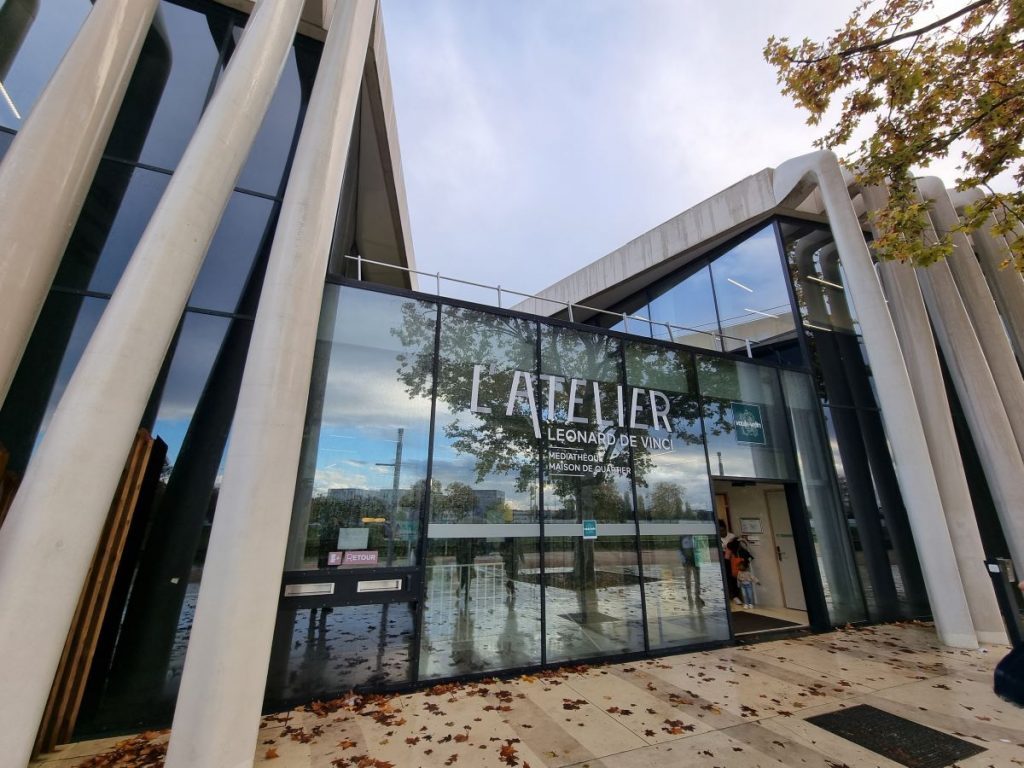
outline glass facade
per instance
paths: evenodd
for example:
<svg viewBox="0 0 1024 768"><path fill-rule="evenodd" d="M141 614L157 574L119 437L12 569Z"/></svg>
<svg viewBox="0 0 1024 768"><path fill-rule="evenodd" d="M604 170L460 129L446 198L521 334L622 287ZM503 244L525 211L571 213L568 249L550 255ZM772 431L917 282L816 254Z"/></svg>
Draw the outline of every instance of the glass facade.
<svg viewBox="0 0 1024 768"><path fill-rule="evenodd" d="M856 321L830 232L821 224L782 218L762 223L622 301L611 332L429 298L328 283L323 297L267 692L269 704L336 695L354 686L385 687L543 665L662 651L724 641L733 635L716 523L715 482L783 487L806 558L799 573L809 603L821 602L816 625L923 615L929 609ZM77 728L85 736L170 722L192 621L234 409L287 172L319 59L319 43L297 38L277 91L203 264L140 426L158 438L101 635ZM0 417L0 441L10 452L9 471L22 474L238 42L246 18L220 5L163 1L83 208ZM11 99L0 104L0 155L5 151L91 6L78 0L0 0L0 78ZM355 210L351 193L340 210Z"/></svg>
<svg viewBox="0 0 1024 768"><path fill-rule="evenodd" d="M136 510L107 614L78 722L79 736L170 722L192 620L231 422L286 174L319 57L320 43L297 37L265 121L211 245L141 423L158 441L145 488ZM219 4L163 1L158 8L92 184L0 416L0 441L10 452L9 471L21 475L202 114L248 18ZM5 151L93 5L79 0L0 1L0 79L22 119L17 118L6 100L0 99L0 152Z"/></svg>
<svg viewBox="0 0 1024 768"><path fill-rule="evenodd" d="M715 357L697 358L701 390L705 397L704 418L712 475L800 481L811 518L817 512L833 521L843 518L846 530L836 544L852 541L853 563L860 587L851 586L847 595L837 585L850 582L850 562L822 557L823 586L835 621L842 615L880 620L926 616L930 610L874 389L874 382L854 309L846 294L844 272L828 225L781 217L757 226L620 302L611 310L637 315L612 327L709 350L731 352L737 358L762 358L812 374L814 399L828 442L809 426L810 411L785 413L780 405L779 384L761 372ZM754 441L737 439L741 421L763 424ZM814 443L830 460L820 468L805 448ZM793 399L804 399L806 393L793 389Z"/></svg>
<svg viewBox="0 0 1024 768"><path fill-rule="evenodd" d="M802 532L825 577L807 576L834 621L863 619L863 604L825 443L809 375L744 359L422 296L331 283L326 286L267 697L274 705L337 694L354 686L382 687L721 642L731 636L712 492L715 477L788 484L807 501L809 519Z"/></svg>
<svg viewBox="0 0 1024 768"><path fill-rule="evenodd" d="M869 615L874 621L927 615L929 610L922 576L875 393L873 379L853 307L846 294L844 274L830 230L822 224L786 219L779 222L786 259L793 277L797 305L805 334L808 360L816 387L816 394L823 408L834 456L834 466L846 512Z"/></svg>
<svg viewBox="0 0 1024 768"><path fill-rule="evenodd" d="M775 222L768 222L738 237L709 256L700 258L625 300L611 309L631 316L610 325L613 329L709 350L735 352L783 363L801 365L788 276L780 256ZM596 319L599 325L608 325L608 315Z"/></svg>

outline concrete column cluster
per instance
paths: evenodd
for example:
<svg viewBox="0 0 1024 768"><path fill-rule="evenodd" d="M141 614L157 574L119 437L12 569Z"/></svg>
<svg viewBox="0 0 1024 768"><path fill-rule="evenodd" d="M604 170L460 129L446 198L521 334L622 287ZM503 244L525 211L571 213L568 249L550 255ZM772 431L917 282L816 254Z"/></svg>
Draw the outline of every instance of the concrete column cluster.
<svg viewBox="0 0 1024 768"><path fill-rule="evenodd" d="M98 0L0 163L0 309L0 404L5 398L90 187L155 12L159 0ZM0 75L13 60L14 44L24 36L10 26L15 21L26 28L34 16L33 3L14 2L3 5L5 25L0 30Z"/></svg>
<svg viewBox="0 0 1024 768"><path fill-rule="evenodd" d="M167 760L167 768L182 768L248 765L254 752L277 611L277 594L284 562L326 269L360 90L375 9L373 0L352 0L335 8L292 169L269 261L245 369L179 695Z"/></svg>
<svg viewBox="0 0 1024 768"><path fill-rule="evenodd" d="M5 640L0 665L5 694L0 700L0 752L11 765L26 765L70 624L133 437L205 255L274 92L297 30L304 0L261 0L255 7L232 58L75 371L34 454L0 535L0 636ZM100 0L11 148L0 172L0 212L18 247L6 250L0 277L1 290L24 289L24 295L0 296L0 312L12 317L13 338L23 348L67 237L46 241L42 258L27 260L28 229L70 231L151 18L155 1ZM67 185L83 189L67 194L55 183L56 201L25 188L68 171L53 159L64 155L66 142L77 148L66 159L75 170ZM1 360L5 386L20 350L8 347ZM68 135L86 133L79 118L89 119L89 138L78 142Z"/></svg>
<svg viewBox="0 0 1024 768"><path fill-rule="evenodd" d="M838 162L831 152L817 152L787 161L775 170L773 182L776 204L797 203L816 188L820 193L847 278L847 287L869 352L886 432L893 449L897 473L939 636L944 643L956 647L976 647L978 641L949 531L941 514L942 502L920 415L899 341Z"/></svg>

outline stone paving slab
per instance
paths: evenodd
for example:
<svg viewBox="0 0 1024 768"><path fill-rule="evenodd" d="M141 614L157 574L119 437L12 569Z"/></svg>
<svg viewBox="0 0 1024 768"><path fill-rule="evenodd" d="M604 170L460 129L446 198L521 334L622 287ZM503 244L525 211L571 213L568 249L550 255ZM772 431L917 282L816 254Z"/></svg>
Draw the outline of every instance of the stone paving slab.
<svg viewBox="0 0 1024 768"><path fill-rule="evenodd" d="M900 768L899 764L816 727L805 718L865 703L984 747L984 752L957 763L958 768L1024 767L1024 710L992 694L992 670L1008 649L1000 646L967 651L941 647L930 624L900 623L619 664L565 668L511 679L444 685L405 695L350 697L263 718L253 764L270 768L517 767L657 768L682 765L712 768L779 768L797 765L812 768ZM159 767L168 732L148 732L130 740L107 739L68 745L32 764L36 768Z"/></svg>

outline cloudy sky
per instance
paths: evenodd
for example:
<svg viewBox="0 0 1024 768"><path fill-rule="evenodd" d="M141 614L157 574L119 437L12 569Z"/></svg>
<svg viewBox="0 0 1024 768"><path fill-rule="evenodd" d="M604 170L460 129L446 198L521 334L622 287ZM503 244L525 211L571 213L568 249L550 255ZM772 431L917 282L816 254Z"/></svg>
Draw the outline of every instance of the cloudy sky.
<svg viewBox="0 0 1024 768"><path fill-rule="evenodd" d="M714 4L672 0L587 0L479 2L468 0L382 0L415 251L420 269L530 292L537 291L722 189L763 168L811 150L816 133L778 89L774 72L762 59L763 44L771 34L820 39L842 24L854 2L825 3L802 0L768 3L738 0ZM949 164L936 172L953 179Z"/></svg>

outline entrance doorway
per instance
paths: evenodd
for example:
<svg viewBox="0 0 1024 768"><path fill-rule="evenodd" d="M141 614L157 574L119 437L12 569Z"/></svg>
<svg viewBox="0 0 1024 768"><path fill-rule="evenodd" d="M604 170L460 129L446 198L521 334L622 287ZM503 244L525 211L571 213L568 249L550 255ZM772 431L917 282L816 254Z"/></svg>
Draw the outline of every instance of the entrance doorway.
<svg viewBox="0 0 1024 768"><path fill-rule="evenodd" d="M749 575L730 578L727 587L734 634L738 636L809 626L807 607L800 571L785 484L740 480L716 480L714 484L716 515L737 542L736 551L728 554L726 561L727 576L733 575L733 565L744 561ZM741 582L752 579L752 587L745 592Z"/></svg>

